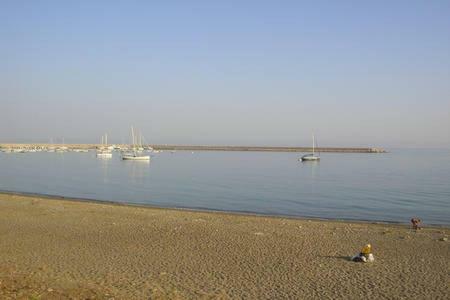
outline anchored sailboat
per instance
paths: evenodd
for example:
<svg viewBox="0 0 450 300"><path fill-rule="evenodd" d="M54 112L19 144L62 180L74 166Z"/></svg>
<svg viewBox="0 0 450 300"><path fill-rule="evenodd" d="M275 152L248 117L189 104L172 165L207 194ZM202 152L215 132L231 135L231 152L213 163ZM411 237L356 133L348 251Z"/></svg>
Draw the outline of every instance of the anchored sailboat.
<svg viewBox="0 0 450 300"><path fill-rule="evenodd" d="M141 160L148 161L150 160L150 156L149 155L145 155L139 154L138 150L136 146L136 138L135 136L133 127L131 127L132 139L132 147L131 152L125 153L122 154L122 159L125 160Z"/></svg>
<svg viewBox="0 0 450 300"><path fill-rule="evenodd" d="M315 138L313 133L312 138L313 144L312 149L312 153L304 155L298 160L305 161L319 161L321 156L315 155Z"/></svg>
<svg viewBox="0 0 450 300"><path fill-rule="evenodd" d="M112 153L110 149L108 148L107 139L107 134L106 134L103 136L101 141L102 145L97 151L96 156L102 158L110 158L112 157Z"/></svg>

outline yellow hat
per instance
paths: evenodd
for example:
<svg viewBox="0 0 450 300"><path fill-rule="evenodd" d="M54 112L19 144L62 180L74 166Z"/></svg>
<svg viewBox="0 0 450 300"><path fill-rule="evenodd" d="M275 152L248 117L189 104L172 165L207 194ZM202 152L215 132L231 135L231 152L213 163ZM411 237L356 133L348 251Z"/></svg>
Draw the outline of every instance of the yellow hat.
<svg viewBox="0 0 450 300"><path fill-rule="evenodd" d="M361 253L364 254L370 254L371 252L371 244L367 244L362 248Z"/></svg>

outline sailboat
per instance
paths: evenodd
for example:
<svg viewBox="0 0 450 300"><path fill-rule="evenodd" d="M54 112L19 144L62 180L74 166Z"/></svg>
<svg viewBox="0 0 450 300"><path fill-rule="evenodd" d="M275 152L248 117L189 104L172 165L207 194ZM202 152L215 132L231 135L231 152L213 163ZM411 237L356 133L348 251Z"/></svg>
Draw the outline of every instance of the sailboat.
<svg viewBox="0 0 450 300"><path fill-rule="evenodd" d="M133 127L131 127L132 139L132 147L131 152L126 153L122 154L122 159L125 160L135 160L148 161L150 160L150 156L148 155L143 155L138 153L138 150L136 146L136 138L135 136Z"/></svg>
<svg viewBox="0 0 450 300"><path fill-rule="evenodd" d="M312 138L313 144L312 149L312 153L304 155L298 160L305 161L319 161L321 156L315 155L315 138L313 133Z"/></svg>
<svg viewBox="0 0 450 300"><path fill-rule="evenodd" d="M139 133L139 135L138 144L136 148L138 152L143 152L144 150L144 148L142 142L143 137L141 133Z"/></svg>
<svg viewBox="0 0 450 300"><path fill-rule="evenodd" d="M96 156L102 158L110 158L112 157L112 153L110 149L108 149L107 142L107 134L105 134L101 139L102 146L97 150Z"/></svg>
<svg viewBox="0 0 450 300"><path fill-rule="evenodd" d="M62 138L62 146L56 148L55 151L59 153L67 152L68 148L69 147L65 146L64 138Z"/></svg>

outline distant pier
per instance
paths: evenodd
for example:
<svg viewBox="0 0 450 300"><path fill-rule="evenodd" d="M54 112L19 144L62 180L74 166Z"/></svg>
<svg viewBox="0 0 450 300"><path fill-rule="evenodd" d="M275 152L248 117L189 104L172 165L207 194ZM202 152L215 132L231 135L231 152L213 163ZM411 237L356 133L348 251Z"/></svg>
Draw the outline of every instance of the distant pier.
<svg viewBox="0 0 450 300"><path fill-rule="evenodd" d="M156 145L142 145L145 146L149 146L156 150L181 151L185 150L190 151L243 151L266 152L312 152L312 147L284 147L262 146L221 146L199 145ZM0 145L0 149L38 149L55 148L63 146L69 150L74 149L95 149L101 146L100 144L57 144L35 143L26 144L12 143L4 143ZM383 148L373 147L369 148L355 147L319 147L314 150L318 152L347 153L383 153L387 152ZM130 145L115 144L114 146L121 148L124 148Z"/></svg>
<svg viewBox="0 0 450 300"><path fill-rule="evenodd" d="M313 148L309 147L283 147L261 146L205 146L183 145L153 145L152 148L159 150L178 150L201 151L247 151L270 152L311 152ZM386 151L381 148L365 148L343 147L318 147L314 149L317 152L324 152L347 153L385 153Z"/></svg>

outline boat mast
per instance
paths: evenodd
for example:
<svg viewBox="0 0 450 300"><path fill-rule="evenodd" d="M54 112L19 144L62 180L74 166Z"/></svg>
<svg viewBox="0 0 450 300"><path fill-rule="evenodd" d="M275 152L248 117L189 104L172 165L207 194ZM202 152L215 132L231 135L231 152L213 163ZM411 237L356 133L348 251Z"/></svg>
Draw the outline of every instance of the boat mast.
<svg viewBox="0 0 450 300"><path fill-rule="evenodd" d="M135 155L136 155L135 141L134 130L132 125L131 129L132 133L132 148Z"/></svg>
<svg viewBox="0 0 450 300"><path fill-rule="evenodd" d="M316 143L316 147L318 148L318 155L320 158L320 148L318 146L317 140L315 143Z"/></svg>
<svg viewBox="0 0 450 300"><path fill-rule="evenodd" d="M312 134L313 145L312 150L312 151L313 156L315 152L315 143L314 134Z"/></svg>

